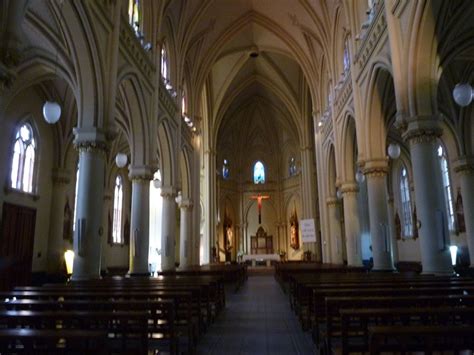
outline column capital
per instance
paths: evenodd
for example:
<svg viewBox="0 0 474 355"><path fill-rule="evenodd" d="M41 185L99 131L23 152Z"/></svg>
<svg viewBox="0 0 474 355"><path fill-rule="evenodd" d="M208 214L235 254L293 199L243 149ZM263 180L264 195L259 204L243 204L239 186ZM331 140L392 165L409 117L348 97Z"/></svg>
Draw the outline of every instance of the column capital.
<svg viewBox="0 0 474 355"><path fill-rule="evenodd" d="M181 198L179 202L178 203L178 207L181 209L188 210L192 210L193 204L193 203L192 199L186 198Z"/></svg>
<svg viewBox="0 0 474 355"><path fill-rule="evenodd" d="M474 174L474 156L463 156L454 162L454 171L460 175L469 175Z"/></svg>
<svg viewBox="0 0 474 355"><path fill-rule="evenodd" d="M330 197L326 198L326 203L328 207L332 206L336 206L339 202L339 200L334 196L335 197Z"/></svg>
<svg viewBox="0 0 474 355"><path fill-rule="evenodd" d="M129 178L134 182L140 182L149 183L153 178L153 169L151 166L143 165L131 165L129 168Z"/></svg>
<svg viewBox="0 0 474 355"><path fill-rule="evenodd" d="M173 201L178 194L178 191L176 187L172 186L162 186L161 189L161 196L164 198L169 199L173 199Z"/></svg>
<svg viewBox="0 0 474 355"><path fill-rule="evenodd" d="M91 152L104 153L108 151L108 146L107 142L110 137L110 133L108 133L103 129L95 127L89 127L81 128L77 127L72 129L75 136L74 145L79 152Z"/></svg>
<svg viewBox="0 0 474 355"><path fill-rule="evenodd" d="M403 134L403 138L413 144L429 143L436 142L438 138L442 135L442 129L440 124L442 120L440 116L436 115L432 116L418 116L412 117L408 119Z"/></svg>
<svg viewBox="0 0 474 355"><path fill-rule="evenodd" d="M376 159L368 160L364 162L364 165L362 170L364 174L365 175L369 177L384 177L387 175L388 171L388 159L386 158L379 158L381 159Z"/></svg>
<svg viewBox="0 0 474 355"><path fill-rule="evenodd" d="M69 184L70 180L70 173L67 169L61 168L54 168L52 172L52 178L53 184L58 184L58 185L62 184L66 185Z"/></svg>
<svg viewBox="0 0 474 355"><path fill-rule="evenodd" d="M358 184L353 181L349 182L343 182L340 187L341 191L342 194L344 195L355 194L359 192L359 188Z"/></svg>

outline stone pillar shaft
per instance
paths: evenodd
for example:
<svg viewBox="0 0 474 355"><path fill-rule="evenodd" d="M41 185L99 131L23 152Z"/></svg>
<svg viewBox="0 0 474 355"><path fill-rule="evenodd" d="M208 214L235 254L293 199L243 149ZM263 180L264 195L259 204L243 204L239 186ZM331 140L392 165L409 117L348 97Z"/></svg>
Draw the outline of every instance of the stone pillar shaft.
<svg viewBox="0 0 474 355"><path fill-rule="evenodd" d="M351 183L346 183L341 186L341 191L343 195L344 221L346 240L347 261L349 266L362 266L361 243L361 235L357 200L358 186L353 182Z"/></svg>
<svg viewBox="0 0 474 355"><path fill-rule="evenodd" d="M419 232L423 273L450 273L452 269L448 245L449 241L448 221L439 156L437 155L438 137L441 133L434 123L419 120L412 123L404 137L410 142L410 152L412 161ZM426 125L432 128L427 129Z"/></svg>
<svg viewBox="0 0 474 355"><path fill-rule="evenodd" d="M175 202L176 192L172 186L166 186L162 188L163 205L162 208L162 230L161 228L162 248L161 256L162 264L162 271L175 270L175 253L176 239L175 235L176 231L176 200Z"/></svg>
<svg viewBox="0 0 474 355"><path fill-rule="evenodd" d="M66 191L70 180L67 171L63 169L59 169L53 172L53 186L51 207L50 230L48 242L48 273L56 274L61 272L62 266L64 258L63 254L65 250L63 238L64 228L64 210L66 202ZM71 229L70 233L72 233L73 206L69 205L71 214L70 219L70 225Z"/></svg>
<svg viewBox="0 0 474 355"><path fill-rule="evenodd" d="M79 175L77 201L76 222L76 227L74 235L74 254L75 252L72 280L96 279L100 277L101 243L102 225L102 213L104 185L105 155L105 144L101 142L81 142L77 144L79 151Z"/></svg>
<svg viewBox="0 0 474 355"><path fill-rule="evenodd" d="M393 263L391 249L391 244L388 220L387 196L386 187L386 173L387 175L386 161L379 166L371 166L364 171L367 178L370 225L370 229L372 245L372 250L374 263L373 270L393 270Z"/></svg>
<svg viewBox="0 0 474 355"><path fill-rule="evenodd" d="M341 228L339 207L339 202L336 197L331 197L326 199L328 212L330 231L331 260L331 263L336 264L343 264L343 256L342 247L343 249L342 240L342 233Z"/></svg>
<svg viewBox="0 0 474 355"><path fill-rule="evenodd" d="M131 209L130 232L130 254L129 275L147 275L149 272L148 262L149 246L149 218L150 220L149 209L150 181L154 178L150 168L144 167L130 167L130 177L132 180L132 198Z"/></svg>
<svg viewBox="0 0 474 355"><path fill-rule="evenodd" d="M465 157L458 161L455 170L459 175L461 188L461 193L463 204L463 208L466 231L466 237L468 245L470 261L470 266L474 268L474 157Z"/></svg>
<svg viewBox="0 0 474 355"><path fill-rule="evenodd" d="M192 209L193 205L191 200L187 199L183 199L179 202L180 214L180 267L186 267L192 265L192 252L191 236L192 214Z"/></svg>

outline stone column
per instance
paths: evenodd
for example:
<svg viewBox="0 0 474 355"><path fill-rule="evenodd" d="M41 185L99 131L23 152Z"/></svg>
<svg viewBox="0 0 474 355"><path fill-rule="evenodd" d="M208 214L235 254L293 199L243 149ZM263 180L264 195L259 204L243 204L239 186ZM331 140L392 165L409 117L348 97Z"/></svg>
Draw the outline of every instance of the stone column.
<svg viewBox="0 0 474 355"><path fill-rule="evenodd" d="M302 203L302 219L307 219L311 218L315 220L316 213L315 208L316 204L314 199L316 195L314 191L315 182L314 167L314 161L312 157L313 149L310 145L305 147L301 147L301 181ZM318 235L316 235L316 242L303 243L302 247L304 251L311 251L313 260L321 260L321 250L318 246L321 242ZM315 228L316 226L316 220L315 222Z"/></svg>
<svg viewBox="0 0 474 355"><path fill-rule="evenodd" d="M410 142L410 153L412 162L419 232L423 273L452 273L450 254L448 246L449 240L448 222L440 162L437 154L438 138L443 132L434 118L418 118L409 123L408 128L403 137Z"/></svg>
<svg viewBox="0 0 474 355"><path fill-rule="evenodd" d="M463 204L463 208L466 231L466 237L468 245L470 260L470 267L474 267L474 156L467 157L463 157L457 161L454 169L459 176L461 188L461 193Z"/></svg>
<svg viewBox="0 0 474 355"><path fill-rule="evenodd" d="M388 169L387 165L387 161L384 159L365 162L364 174L367 178L368 197L370 224L370 231L371 235L373 259L374 263L373 270L393 270L393 265L389 227L388 220L388 211L387 204L388 202L386 188L386 177Z"/></svg>
<svg viewBox="0 0 474 355"><path fill-rule="evenodd" d="M348 266L362 266L361 241L361 235L359 218L359 212L357 206L357 194L359 190L358 185L354 182L347 182L341 185L341 191L343 195L343 203L345 222L346 247Z"/></svg>
<svg viewBox="0 0 474 355"><path fill-rule="evenodd" d="M86 138L100 136L102 135L95 130L83 133L78 130L76 132L76 139L75 143L76 147L79 151L79 171L76 218L76 227L74 235L73 249L75 254L74 261L73 272L71 280L83 280L100 278L101 244L101 237L103 233L102 226L102 213L104 186L106 147L105 140L99 139L90 141Z"/></svg>
<svg viewBox="0 0 474 355"><path fill-rule="evenodd" d="M343 255L342 250L343 246L342 243L340 218L340 214L338 210L340 208L338 199L335 197L328 197L326 201L328 212L330 231L331 260L331 263L336 264L343 264Z"/></svg>
<svg viewBox="0 0 474 355"><path fill-rule="evenodd" d="M131 276L142 276L149 275L148 259L149 251L149 208L150 182L153 178L153 173L151 168L146 166L130 166L129 177L132 181L131 215L130 224L130 255L129 270L128 274Z"/></svg>
<svg viewBox="0 0 474 355"><path fill-rule="evenodd" d="M163 271L175 270L175 253L176 239L175 235L176 231L176 202L175 200L177 193L175 188L171 186L162 186L161 195L163 197L162 214L162 227L161 231L162 245L162 249L161 258Z"/></svg>
<svg viewBox="0 0 474 355"><path fill-rule="evenodd" d="M192 265L192 246L191 241L192 214L193 204L190 199L182 198L178 197L178 205L180 209L180 267L186 267Z"/></svg>
<svg viewBox="0 0 474 355"><path fill-rule="evenodd" d="M53 274L60 274L62 271L65 251L63 237L64 237L65 227L69 229L65 232L72 234L73 213L74 205L69 202L69 216L65 216L65 209L67 192L67 187L70 181L69 172L64 169L55 169L52 176L53 184L50 217L50 227L48 243L48 273ZM69 217L69 221L64 219Z"/></svg>
<svg viewBox="0 0 474 355"><path fill-rule="evenodd" d="M101 272L105 272L107 269L107 260L105 251L108 245L109 241L108 239L109 233L113 233L109 229L109 213L111 218L113 218L111 208L113 208L112 204L113 198L109 192L105 192L103 199L103 209L102 207L103 212L102 225L103 234L101 237Z"/></svg>
<svg viewBox="0 0 474 355"><path fill-rule="evenodd" d="M397 263L399 259L398 246L396 233L395 226L395 222L394 201L393 196L389 196L388 201L388 216L389 227L390 237L391 243L392 257L394 263Z"/></svg>

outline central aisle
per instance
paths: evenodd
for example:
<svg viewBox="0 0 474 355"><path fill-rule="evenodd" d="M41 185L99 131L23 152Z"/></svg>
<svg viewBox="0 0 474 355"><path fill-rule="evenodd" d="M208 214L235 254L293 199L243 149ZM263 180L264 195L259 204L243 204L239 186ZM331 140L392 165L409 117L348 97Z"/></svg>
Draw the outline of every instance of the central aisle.
<svg viewBox="0 0 474 355"><path fill-rule="evenodd" d="M242 354L254 354L258 355L269 354L314 354L314 347L309 333L304 333L295 315L290 308L288 297L282 290L271 274L263 276L250 276L241 289L235 293L231 291L226 293L226 307L200 340L197 349L198 354L217 354L221 355Z"/></svg>

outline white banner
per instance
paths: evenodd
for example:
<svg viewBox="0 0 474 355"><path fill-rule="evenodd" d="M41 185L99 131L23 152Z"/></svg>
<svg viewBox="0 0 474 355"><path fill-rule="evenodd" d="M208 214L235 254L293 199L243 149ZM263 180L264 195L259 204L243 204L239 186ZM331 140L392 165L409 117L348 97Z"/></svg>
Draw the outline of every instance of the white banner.
<svg viewBox="0 0 474 355"><path fill-rule="evenodd" d="M314 219L302 219L304 220L300 220L300 224L302 233L302 239L303 243L316 242L316 233Z"/></svg>

